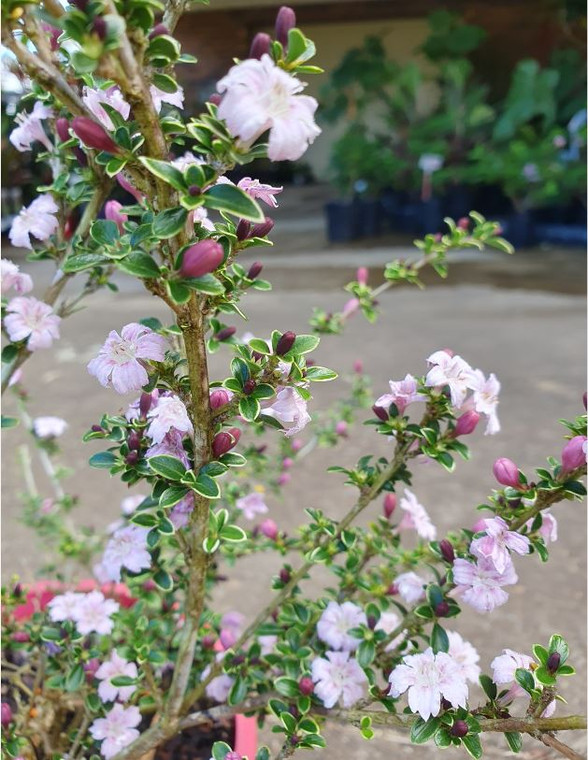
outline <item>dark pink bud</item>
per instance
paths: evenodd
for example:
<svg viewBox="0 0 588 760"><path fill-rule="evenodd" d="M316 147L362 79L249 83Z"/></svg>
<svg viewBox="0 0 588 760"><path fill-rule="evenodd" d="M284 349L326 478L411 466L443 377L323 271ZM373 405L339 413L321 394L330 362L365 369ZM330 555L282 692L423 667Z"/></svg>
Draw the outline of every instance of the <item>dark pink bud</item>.
<svg viewBox="0 0 588 760"><path fill-rule="evenodd" d="M218 331L213 337L216 340L220 342L227 340L234 335L236 331L236 327L232 326L227 326Z"/></svg>
<svg viewBox="0 0 588 760"><path fill-rule="evenodd" d="M264 222L254 225L251 229L250 233L250 237L255 237L262 238L266 236L270 233L274 226L274 221L270 217L266 217Z"/></svg>
<svg viewBox="0 0 588 760"><path fill-rule="evenodd" d="M354 361L353 366L353 370L358 374L362 374L363 372L363 362L359 359Z"/></svg>
<svg viewBox="0 0 588 760"><path fill-rule="evenodd" d="M289 457L285 457L282 461L282 466L284 470L288 469L293 465L294 461Z"/></svg>
<svg viewBox="0 0 588 760"><path fill-rule="evenodd" d="M228 430L229 434L233 437L234 441L234 445L236 445L240 439L241 435L241 431L239 428L233 427Z"/></svg>
<svg viewBox="0 0 588 760"><path fill-rule="evenodd" d="M133 466L137 464L139 457L138 452L136 451L130 451L128 455L125 457L125 461L128 465Z"/></svg>
<svg viewBox="0 0 588 760"><path fill-rule="evenodd" d="M224 251L221 245L217 242L211 239L205 239L191 246L184 252L180 269L180 274L184 277L197 278L212 272L218 268L224 259Z"/></svg>
<svg viewBox="0 0 588 760"><path fill-rule="evenodd" d="M243 392L245 395L249 395L254 391L256 387L256 383L253 379L249 378L243 385Z"/></svg>
<svg viewBox="0 0 588 760"><path fill-rule="evenodd" d="M470 224L470 220L466 217L463 217L458 220L457 225L459 229L465 230L469 229Z"/></svg>
<svg viewBox="0 0 588 760"><path fill-rule="evenodd" d="M479 518L476 522L472 527L472 531L475 533L481 532L485 531L487 527L486 524L485 518ZM504 500L501 500L501 503L504 503ZM510 501L509 504L511 503Z"/></svg>
<svg viewBox="0 0 588 760"><path fill-rule="evenodd" d="M142 584L142 588L146 591L153 591L157 589L157 586L153 580L149 579Z"/></svg>
<svg viewBox="0 0 588 760"><path fill-rule="evenodd" d="M130 450L140 450L141 446L141 435L139 431L133 430L129 435L127 441L128 446Z"/></svg>
<svg viewBox="0 0 588 760"><path fill-rule="evenodd" d="M92 24L92 31L99 39L103 41L106 37L107 33L107 25L105 20L101 17L96 17Z"/></svg>
<svg viewBox="0 0 588 760"><path fill-rule="evenodd" d="M18 582L14 587L13 591L13 595L17 598L19 598L22 594L22 585Z"/></svg>
<svg viewBox="0 0 588 760"><path fill-rule="evenodd" d="M475 430L480 418L480 414L472 410L466 412L459 417L454 431L453 432L454 437L471 434Z"/></svg>
<svg viewBox="0 0 588 760"><path fill-rule="evenodd" d="M30 634L25 631L17 631L12 634L11 639L18 643L24 643L30 641Z"/></svg>
<svg viewBox="0 0 588 760"><path fill-rule="evenodd" d="M94 432L104 432L104 429L99 425L95 424L91 426L91 430Z"/></svg>
<svg viewBox="0 0 588 760"><path fill-rule="evenodd" d="M215 458L218 458L232 449L235 444L234 438L227 431L220 431L214 438L212 442L212 452Z"/></svg>
<svg viewBox="0 0 588 760"><path fill-rule="evenodd" d="M10 706L7 702L2 702L0 706L0 722L3 728L7 729L12 721L12 710Z"/></svg>
<svg viewBox="0 0 588 760"><path fill-rule="evenodd" d="M434 610L437 617L445 617L448 613L451 610L447 601L443 600L436 605Z"/></svg>
<svg viewBox="0 0 588 760"><path fill-rule="evenodd" d="M313 693L314 689L314 684L312 680L309 676L304 676L299 680L298 684L300 692L305 696L309 696Z"/></svg>
<svg viewBox="0 0 588 760"><path fill-rule="evenodd" d="M393 596L398 594L399 592L398 586L394 583L393 583L391 584L390 584L386 592L388 596L389 595Z"/></svg>
<svg viewBox="0 0 588 760"><path fill-rule="evenodd" d="M450 734L455 737L461 738L467 735L469 728L466 722L462 720L456 720L453 724L450 730Z"/></svg>
<svg viewBox="0 0 588 760"><path fill-rule="evenodd" d="M149 34L149 40L153 39L158 36L164 35L168 35L170 34L169 30L166 25L162 23L158 23L152 30Z"/></svg>
<svg viewBox="0 0 588 760"><path fill-rule="evenodd" d="M253 39L251 45L249 55L250 58L260 60L264 54L269 54L272 42L270 36L264 33L257 33Z"/></svg>
<svg viewBox="0 0 588 760"><path fill-rule="evenodd" d="M452 545L446 538L440 541L439 546L443 559L450 564L453 564L455 557L455 553Z"/></svg>
<svg viewBox="0 0 588 760"><path fill-rule="evenodd" d="M586 463L586 454L584 449L587 438L584 436L575 436L566 443L562 452L562 474L566 474L580 467Z"/></svg>
<svg viewBox="0 0 588 760"><path fill-rule="evenodd" d="M296 335L293 331L288 331L284 333L279 339L276 346L275 352L277 356L283 356L289 352L292 348L296 339Z"/></svg>
<svg viewBox="0 0 588 760"><path fill-rule="evenodd" d="M442 238L442 237L441 233L436 233L434 236L434 241L438 243L439 242L441 242Z"/></svg>
<svg viewBox="0 0 588 760"><path fill-rule="evenodd" d="M85 12L86 9L90 1L91 0L72 0L72 4L80 10L80 11Z"/></svg>
<svg viewBox="0 0 588 760"><path fill-rule="evenodd" d="M93 149L110 153L117 154L120 150L103 127L87 117L80 116L73 119L71 125L74 132L84 145Z"/></svg>
<svg viewBox="0 0 588 760"><path fill-rule="evenodd" d="M361 267L357 269L356 277L357 281L361 284L366 285L368 280L368 269L365 267Z"/></svg>
<svg viewBox="0 0 588 760"><path fill-rule="evenodd" d="M225 650L233 646L237 639L237 635L235 633L232 629L222 629L219 636L221 644Z"/></svg>
<svg viewBox="0 0 588 760"><path fill-rule="evenodd" d="M279 486L283 486L289 483L291 479L291 475L287 472L282 472L278 478L277 482Z"/></svg>
<svg viewBox="0 0 588 760"><path fill-rule="evenodd" d="M554 674L558 669L560 665L561 659L561 655L557 652L552 652L549 656L547 660L546 667L549 673Z"/></svg>
<svg viewBox="0 0 588 760"><path fill-rule="evenodd" d="M356 298L350 298L344 305L342 311L342 315L346 318L352 316L357 313L360 307L360 301Z"/></svg>
<svg viewBox="0 0 588 760"><path fill-rule="evenodd" d="M100 660L97 658L93 658L83 665L84 671L86 675L86 679L88 683L91 683L98 669L100 668L101 664Z"/></svg>
<svg viewBox="0 0 588 760"><path fill-rule="evenodd" d="M239 752L232 750L226 754L224 760L243 760L243 757Z"/></svg>
<svg viewBox="0 0 588 760"><path fill-rule="evenodd" d="M338 423L337 421L335 428L335 432L338 436L345 437L347 434L348 424L344 421L339 421Z"/></svg>
<svg viewBox="0 0 588 760"><path fill-rule="evenodd" d="M139 409L141 417L145 418L151 407L153 402L153 397L151 393L142 392L139 402Z"/></svg>
<svg viewBox="0 0 588 760"><path fill-rule="evenodd" d="M376 405L372 406L372 410L379 419L384 422L388 421L389 417L387 410L379 406Z"/></svg>
<svg viewBox="0 0 588 760"><path fill-rule="evenodd" d="M214 389L210 395L210 405L211 409L215 410L221 408L230 402L230 397L227 391L223 389Z"/></svg>
<svg viewBox="0 0 588 760"><path fill-rule="evenodd" d="M202 192L202 190L199 186L195 185L191 185L188 189L188 193L191 197L195 197L199 196Z"/></svg>
<svg viewBox="0 0 588 760"><path fill-rule="evenodd" d="M66 117L61 117L56 120L56 131L60 141L64 142L70 139L69 128L69 121Z"/></svg>
<svg viewBox="0 0 588 760"><path fill-rule="evenodd" d="M203 649L208 650L212 650L215 645L216 639L213 635L207 634L202 638L201 643Z"/></svg>
<svg viewBox="0 0 588 760"><path fill-rule="evenodd" d="M87 155L76 145L73 149L73 153L76 159L81 167L86 167L88 164Z"/></svg>
<svg viewBox="0 0 588 760"><path fill-rule="evenodd" d="M280 580L283 584L287 584L290 581L291 577L290 571L283 567L280 571L279 576Z"/></svg>
<svg viewBox="0 0 588 760"><path fill-rule="evenodd" d="M73 213L67 216L64 226L64 236L66 240L70 240L75 232L77 225L77 215Z"/></svg>
<svg viewBox="0 0 588 760"><path fill-rule="evenodd" d="M145 199L145 195L136 189L126 178L123 174L119 172L116 176L116 179L119 185L127 192L134 197L137 202L140 203Z"/></svg>
<svg viewBox="0 0 588 760"><path fill-rule="evenodd" d="M249 221L241 219L238 224L236 228L236 235L238 240L242 242L250 237L251 225Z"/></svg>
<svg viewBox="0 0 588 760"><path fill-rule="evenodd" d="M50 47L53 52L57 50L59 46L57 41L62 31L49 24L43 22L42 27L43 31L49 35L50 39Z"/></svg>
<svg viewBox="0 0 588 760"><path fill-rule="evenodd" d="M123 206L117 200L111 200L106 202L105 207L105 219L115 222L121 235L124 231L123 224L128 220L128 216L124 213L120 213Z"/></svg>
<svg viewBox="0 0 588 760"><path fill-rule="evenodd" d="M515 463L511 460L507 458L498 458L493 465L493 473L496 479L500 484L514 488L520 488L521 486L518 469Z"/></svg>
<svg viewBox="0 0 588 760"><path fill-rule="evenodd" d="M386 494L384 500L383 509L385 517L388 519L391 517L396 507L397 500L395 494L391 492Z"/></svg>
<svg viewBox="0 0 588 760"><path fill-rule="evenodd" d="M280 42L285 49L287 49L288 39L288 31L296 26L296 16L294 10L287 6L282 6L279 10L276 18L275 31L276 40Z"/></svg>
<svg viewBox="0 0 588 760"><path fill-rule="evenodd" d="M271 540L275 541L279 534L278 527L276 523L272 519L268 518L263 521L260 525L260 530L262 534Z"/></svg>
<svg viewBox="0 0 588 760"><path fill-rule="evenodd" d="M261 272L263 268L262 262L256 261L251 266L247 274L248 279L254 280L258 277Z"/></svg>
<svg viewBox="0 0 588 760"><path fill-rule="evenodd" d="M214 105L219 106L222 100L222 96L218 93L214 93L208 98L208 102L209 102Z"/></svg>
<svg viewBox="0 0 588 760"><path fill-rule="evenodd" d="M304 444L302 440L300 439L293 439L291 443L291 445L292 451L296 453L302 449Z"/></svg>

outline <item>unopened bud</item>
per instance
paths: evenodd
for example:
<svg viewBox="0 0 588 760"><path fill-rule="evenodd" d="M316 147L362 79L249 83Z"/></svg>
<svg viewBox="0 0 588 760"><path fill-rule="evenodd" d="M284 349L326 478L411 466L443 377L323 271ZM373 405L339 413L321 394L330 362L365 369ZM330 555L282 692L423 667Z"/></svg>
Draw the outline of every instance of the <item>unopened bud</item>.
<svg viewBox="0 0 588 760"><path fill-rule="evenodd" d="M224 760L244 760L242 755L238 752L233 750L230 750L225 756Z"/></svg>
<svg viewBox="0 0 588 760"><path fill-rule="evenodd" d="M466 217L463 217L459 219L457 223L457 227L462 230L466 230L469 229L470 223L470 219Z"/></svg>
<svg viewBox="0 0 588 760"><path fill-rule="evenodd" d="M236 442L235 438L228 431L220 431L214 438L212 442L212 452L215 458L219 457L231 450L235 446Z"/></svg>
<svg viewBox="0 0 588 760"><path fill-rule="evenodd" d="M128 216L124 213L121 212L122 204L115 200L106 201L105 208L105 219L115 222L121 235L124 231L123 224L128 220Z"/></svg>
<svg viewBox="0 0 588 760"><path fill-rule="evenodd" d="M152 579L147 579L149 580L144 581L142 585L143 590L147 591L147 592L156 590L157 589L157 585L155 583Z"/></svg>
<svg viewBox="0 0 588 760"><path fill-rule="evenodd" d="M290 581L291 577L290 571L285 568L282 568L279 573L279 577L281 582L284 584L286 584Z"/></svg>
<svg viewBox="0 0 588 760"><path fill-rule="evenodd" d="M94 432L104 432L104 429L99 425L95 424L91 426L91 431Z"/></svg>
<svg viewBox="0 0 588 760"><path fill-rule="evenodd" d="M243 385L243 392L245 395L249 395L254 391L256 387L256 383L253 379L249 378Z"/></svg>
<svg viewBox="0 0 588 760"><path fill-rule="evenodd" d="M353 370L358 374L362 374L363 372L363 362L359 359L354 361L353 366Z"/></svg>
<svg viewBox="0 0 588 760"><path fill-rule="evenodd" d="M203 649L208 650L213 650L216 640L213 635L207 634L201 640L201 644Z"/></svg>
<svg viewBox="0 0 588 760"><path fill-rule="evenodd" d="M276 481L279 486L283 486L289 483L291 479L291 475L287 472L282 472Z"/></svg>
<svg viewBox="0 0 588 760"><path fill-rule="evenodd" d="M133 430L129 435L127 441L128 446L131 451L134 450L139 451L141 446L141 435L138 430Z"/></svg>
<svg viewBox="0 0 588 760"><path fill-rule="evenodd" d="M84 145L90 148L97 150L115 154L119 153L120 149L114 142L103 127L87 117L79 116L73 119L71 125L74 132Z"/></svg>
<svg viewBox="0 0 588 760"><path fill-rule="evenodd" d="M13 590L13 595L17 598L19 598L22 594L22 586L20 583L16 583Z"/></svg>
<svg viewBox="0 0 588 760"><path fill-rule="evenodd" d="M145 418L151 407L153 402L153 397L151 393L142 392L139 402L139 409L141 417Z"/></svg>
<svg viewBox="0 0 588 760"><path fill-rule="evenodd" d="M365 267L358 267L356 275L357 281L361 284L366 285L368 280L368 269Z"/></svg>
<svg viewBox="0 0 588 760"><path fill-rule="evenodd" d="M210 395L210 408L214 410L221 408L230 402L230 398L229 393L223 389L214 389Z"/></svg>
<svg viewBox="0 0 588 760"><path fill-rule="evenodd" d="M461 738L467 735L469 728L466 722L462 720L456 720L451 727L449 732L452 736L456 737Z"/></svg>
<svg viewBox="0 0 588 760"><path fill-rule="evenodd" d="M130 451L128 455L125 457L125 461L128 465L133 466L137 464L139 457L138 452L136 451Z"/></svg>
<svg viewBox="0 0 588 760"><path fill-rule="evenodd" d="M257 224L252 227L250 233L250 237L256 237L261 238L265 237L270 233L274 226L274 221L269 217L265 217L265 222Z"/></svg>
<svg viewBox="0 0 588 760"><path fill-rule="evenodd" d="M86 662L83 667L86 677L87 682L90 683L93 681L95 674L101 666L101 661L97 658L93 658Z"/></svg>
<svg viewBox="0 0 588 760"><path fill-rule="evenodd" d="M452 544L446 539L442 539L439 544L440 551L443 558L448 564L453 564L455 557L455 553Z"/></svg>
<svg viewBox="0 0 588 760"><path fill-rule="evenodd" d="M279 10L276 18L275 31L276 40L280 42L285 49L287 49L288 39L288 32L296 26L296 16L294 10L287 6L282 6Z"/></svg>
<svg viewBox="0 0 588 760"><path fill-rule="evenodd" d="M309 676L304 676L299 680L298 684L300 692L305 696L309 696L313 694L314 688L314 684L312 680Z"/></svg>
<svg viewBox="0 0 588 760"><path fill-rule="evenodd" d="M585 410L588 410L588 393L586 392L584 392L582 399Z"/></svg>
<svg viewBox="0 0 588 760"><path fill-rule="evenodd" d="M271 540L276 540L279 534L278 526L272 519L268 518L261 523L259 527L262 534Z"/></svg>
<svg viewBox="0 0 588 760"><path fill-rule="evenodd" d="M66 117L61 117L56 120L55 126L57 134L61 142L65 142L70 139L69 128L69 121Z"/></svg>
<svg viewBox="0 0 588 760"><path fill-rule="evenodd" d="M99 39L103 41L106 37L108 31L106 21L101 17L96 17L92 24L92 31Z"/></svg>
<svg viewBox="0 0 588 760"><path fill-rule="evenodd" d="M234 631L230 629L222 629L219 636L221 644L225 650L233 646L237 639L237 637Z"/></svg>
<svg viewBox="0 0 588 760"><path fill-rule="evenodd" d="M251 266L247 274L247 278L251 280L255 280L261 272L263 268L262 262L256 261Z"/></svg>
<svg viewBox="0 0 588 760"><path fill-rule="evenodd" d="M151 31L148 36L150 40L162 35L169 35L170 33L168 27L162 23L158 23Z"/></svg>
<svg viewBox="0 0 588 760"><path fill-rule="evenodd" d="M343 317L349 317L353 315L358 311L360 307L360 301L356 298L352 298L346 302L343 308L342 313Z"/></svg>
<svg viewBox="0 0 588 760"><path fill-rule="evenodd" d="M229 434L233 437L234 441L234 445L236 445L240 439L241 435L241 431L239 428L233 427L228 430Z"/></svg>
<svg viewBox="0 0 588 760"><path fill-rule="evenodd" d="M192 197L196 197L202 194L202 190L199 186L195 185L191 185L188 189L188 194Z"/></svg>
<svg viewBox="0 0 588 760"><path fill-rule="evenodd" d="M216 341L222 342L232 337L235 333L237 328L233 326L228 326L221 329L213 336Z"/></svg>
<svg viewBox="0 0 588 760"><path fill-rule="evenodd" d="M584 436L575 436L566 443L562 452L562 466L561 468L562 474L566 474L580 467L586 463L586 456L585 447L587 438Z"/></svg>
<svg viewBox="0 0 588 760"><path fill-rule="evenodd" d="M347 422L343 421L340 421L336 423L335 429L335 433L339 436L344 437L347 435L347 431L348 427Z"/></svg>
<svg viewBox="0 0 588 760"><path fill-rule="evenodd" d="M367 623L368 627L370 630L374 630L378 622L375 616L371 615L367 617Z"/></svg>
<svg viewBox="0 0 588 760"><path fill-rule="evenodd" d="M383 509L385 517L388 519L391 517L396 507L397 502L396 495L390 491L386 495L384 499Z"/></svg>
<svg viewBox="0 0 588 760"><path fill-rule="evenodd" d="M388 411L382 407L376 405L372 405L372 410L379 419L384 422L388 421L389 417Z"/></svg>
<svg viewBox="0 0 588 760"><path fill-rule="evenodd" d="M480 414L472 410L466 412L459 417L454 431L453 432L454 437L458 437L463 435L467 435L473 433L480 419Z"/></svg>
<svg viewBox="0 0 588 760"><path fill-rule="evenodd" d="M235 232L237 239L242 242L250 237L251 228L251 224L248 220L241 219L237 225Z"/></svg>
<svg viewBox="0 0 588 760"><path fill-rule="evenodd" d="M134 197L137 202L140 203L144 200L145 196L132 185L120 171L116 176L116 179L119 185L127 192Z"/></svg>
<svg viewBox="0 0 588 760"><path fill-rule="evenodd" d="M493 473L496 479L500 484L516 488L520 488L521 486L519 473L516 464L511 460L507 458L498 458L493 465Z"/></svg>
<svg viewBox="0 0 588 760"><path fill-rule="evenodd" d="M3 728L7 729L12 721L12 710L10 706L7 702L2 702L0 706L0 721Z"/></svg>
<svg viewBox="0 0 588 760"><path fill-rule="evenodd" d="M209 102L214 105L219 106L222 100L222 96L218 93L213 93L213 94L209 96L208 101Z"/></svg>
<svg viewBox="0 0 588 760"><path fill-rule="evenodd" d="M264 54L269 54L271 47L271 39L269 35L264 33L257 33L254 37L251 44L249 55L250 58L260 60Z"/></svg>
<svg viewBox="0 0 588 760"><path fill-rule="evenodd" d="M396 595L400 592L399 591L397 584L393 583L388 586L388 588L385 594L392 596Z"/></svg>
<svg viewBox="0 0 588 760"><path fill-rule="evenodd" d="M220 265L224 258L224 251L222 246L214 240L210 239L205 239L191 246L184 252L180 269L180 273L183 277L196 278L201 277L216 270Z"/></svg>
<svg viewBox="0 0 588 760"><path fill-rule="evenodd" d="M25 631L17 631L12 634L11 639L15 642L20 643L24 643L30 641L30 634Z"/></svg>
<svg viewBox="0 0 588 760"><path fill-rule="evenodd" d="M445 617L448 613L451 610L447 601L443 600L436 605L434 609L435 615L438 617Z"/></svg>
<svg viewBox="0 0 588 760"><path fill-rule="evenodd" d="M302 440L297 438L291 441L291 445L292 451L296 453L302 449L304 444Z"/></svg>
<svg viewBox="0 0 588 760"><path fill-rule="evenodd" d="M293 331L288 331L284 333L279 339L276 346L275 352L277 356L283 356L289 352L292 348L296 339L296 335Z"/></svg>
<svg viewBox="0 0 588 760"><path fill-rule="evenodd" d="M549 656L547 660L546 667L549 673L553 675L558 669L560 665L561 657L558 652L552 652Z"/></svg>

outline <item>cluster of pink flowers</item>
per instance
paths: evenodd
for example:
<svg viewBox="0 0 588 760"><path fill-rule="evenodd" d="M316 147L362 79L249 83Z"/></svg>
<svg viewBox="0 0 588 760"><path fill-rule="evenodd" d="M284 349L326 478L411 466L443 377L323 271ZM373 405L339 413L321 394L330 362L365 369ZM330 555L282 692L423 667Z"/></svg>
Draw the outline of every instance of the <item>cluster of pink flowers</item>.
<svg viewBox="0 0 588 760"><path fill-rule="evenodd" d="M114 623L111 616L119 610L119 604L111 599L106 599L100 591L92 591L88 593L70 592L56 596L48 603L50 617L54 622L73 621L81 634L86 635L94 632L103 635L111 634Z"/></svg>

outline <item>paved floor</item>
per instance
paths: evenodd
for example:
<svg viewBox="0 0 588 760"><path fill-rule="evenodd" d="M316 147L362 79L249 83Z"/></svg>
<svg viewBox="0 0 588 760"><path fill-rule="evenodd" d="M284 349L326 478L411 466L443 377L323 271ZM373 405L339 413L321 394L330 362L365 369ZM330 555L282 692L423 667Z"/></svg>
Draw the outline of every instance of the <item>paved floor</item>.
<svg viewBox="0 0 588 760"><path fill-rule="evenodd" d="M475 521L474 508L494 485L490 467L497 456L513 457L523 469L542 465L547 455L560 453L563 429L556 420L579 413L585 384L584 299L579 293L584 279L582 255L577 251L542 253L537 251L523 261L494 255L501 286L507 281L510 262L517 271L519 288L494 287L479 283L476 265L464 260L456 277L426 292L402 288L381 298L382 317L375 327L356 316L344 336L324 338L318 353L319 362L346 374L356 358L362 358L377 395L385 391L388 379L423 372L425 359L434 349L450 346L478 368L496 373L503 385L500 410L503 432L495 437L473 436L473 461L460 464L452 477L434 465L420 467L415 474L414 490L430 512L441 534L450 527ZM65 461L75 472L67 482L67 489L81 497L75 519L99 531L116 517L125 492L121 484L103 472L83 466L97 446L80 444L80 436L105 408L116 412L122 401L99 386L84 369L109 330L146 315L165 315L158 303L131 287L127 278L122 297L98 293L84 310L63 324L62 337L54 354L39 352L25 367L25 386L30 392L33 415L55 414L66 418L71 426L63 439ZM562 503L554 509L560 522L560 540L554 546L547 567L533 557L517 561L520 580L507 604L488 617L466 611L456 626L480 651L483 669L503 646L529 652L532 643L544 643L555 630L569 639L578 676L565 683L569 705L558 708L561 713L586 712L585 593L586 505ZM245 303L251 322L236 325L263 337L272 329L303 331L314 304L329 309L340 308L346 296L337 289L347 272L374 254L373 250L327 251L314 249L277 252L274 261L261 248L268 278L277 284L274 293L249 295ZM280 499L271 499L272 517L289 532L300 523L304 506L318 506L334 517L344 514L353 496L337 476L324 474L329 463L354 464L361 453L385 451L386 443L361 425L336 451L323 450L305 460ZM5 433L3 463L4 529L1 537L4 578L15 572L30 580L43 560L43 547L19 521L21 484L17 456L23 433L18 429ZM319 756L326 759L352 758L432 757L436 748L406 746L404 738L381 733L369 744L354 731L337 727L329 731L330 747ZM244 589L248 589L246 614L252 615L269 596L267 573L273 569L270 559L245 559L217 594L218 610L240 609ZM563 264L529 290L521 287L546 266L541 256L560 257ZM319 387L310 408L323 408L340 393L335 383ZM212 357L212 376L222 377L228 358L223 352ZM551 757L548 751L527 741L524 758ZM510 753L494 738L489 757L507 757ZM582 751L583 737L573 736L569 742ZM14 402L9 397L3 413L11 413ZM304 481L304 498L296 485ZM276 737L268 733L266 738L275 745ZM39 486L49 488L40 475ZM319 258L329 255L328 266ZM297 255L296 268L289 260Z"/></svg>

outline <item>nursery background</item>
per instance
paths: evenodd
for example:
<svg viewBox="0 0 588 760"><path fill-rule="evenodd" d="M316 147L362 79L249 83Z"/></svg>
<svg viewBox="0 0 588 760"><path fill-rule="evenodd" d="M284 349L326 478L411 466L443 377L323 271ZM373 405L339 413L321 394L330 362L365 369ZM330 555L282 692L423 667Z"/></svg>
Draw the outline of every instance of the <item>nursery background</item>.
<svg viewBox="0 0 588 760"><path fill-rule="evenodd" d="M502 383L500 453L524 470L542 462L560 433L556 419L580 414L585 383L586 106L585 99L585 5L557 0L492 2L405 0L324 1L294 3L299 24L316 44L323 75L312 78L307 92L319 100L318 122L323 132L300 162L258 162L255 177L284 188L272 213L274 246L243 255L243 266L261 258L273 292L247 294L249 323L234 322L241 333L265 334L268 323L280 331L307 332L314 305L334 313L348 300L342 288L360 266L369 267L370 284L381 282L384 262L410 253L413 237L442 230L444 215L459 218L474 208L499 223L517 249L513 258L498 252L456 254L448 281L430 279L428 292L402 287L381 296L381 318L375 327L357 315L342 336L323 337L316 359L351 382L358 370L370 376L374 399L387 391L388 380L420 366L434 350L447 346L476 366L491 367ZM31 397L29 412L33 417L55 415L69 424L59 440L64 479L51 479L37 460L23 429L11 430L2 453L2 581L39 579L50 570L46 541L33 530L29 496L41 494L48 514L61 488L74 496L70 520L96 534L120 517L120 502L129 495L122 483L86 466L88 457L101 447L80 440L112 402L112 393L98 386L85 369L110 330L148 315L163 317L165 310L130 277L114 276L124 298L103 290L88 299L83 310L61 324L61 339L50 357L39 351L24 367L22 386ZM575 713L586 713L585 590L585 505L567 501L557 508L560 530L545 573L535 557L523 563L509 603L487 618L465 608L459 632L476 645L486 670L497 644L524 651L556 630L569 642L578 674L562 689ZM271 29L278 5L263 1L216 0L183 16L176 33L184 52L197 56L203 65L178 67L187 111L198 113L234 57L245 58L254 33ZM307 506L323 509L336 519L348 511L354 496L325 468L334 463L352 464L365 450L386 451L386 440L374 444L370 430L357 425L349 437L343 432L335 449L318 446L290 471L291 479L266 497L273 519L288 533L296 529ZM478 430L471 463L460 463L453 478L433 464L416 467L414 488L442 535L452 526L477 519L471 505L481 502L495 485L492 474L497 438L484 438ZM42 178L31 154L17 152L8 140L26 83L4 50L2 106L2 232L6 232L23 204L30 203ZM217 609L253 615L268 599L267 573L280 570L280 558L256 555L241 560L240 573L215 588ZM436 746L411 747L408 736L382 732L369 744L352 728L327 727L328 747L320 757L433 756ZM35 296L43 292L54 273L46 262L32 262L3 238L3 254L34 275ZM313 391L316 409L326 408L342 391L327 384ZM520 757L549 758L549 749L529 744ZM506 757L504 743L488 741L488 757ZM14 394L7 394L3 413L18 416ZM211 375L223 373L225 355L211 358ZM80 572L75 560L57 569L67 577ZM568 743L583 752L585 737L574 734ZM309 503L303 503L295 485L302 480ZM230 174L235 181L250 171L250 166ZM317 571L313 584L326 579Z"/></svg>

